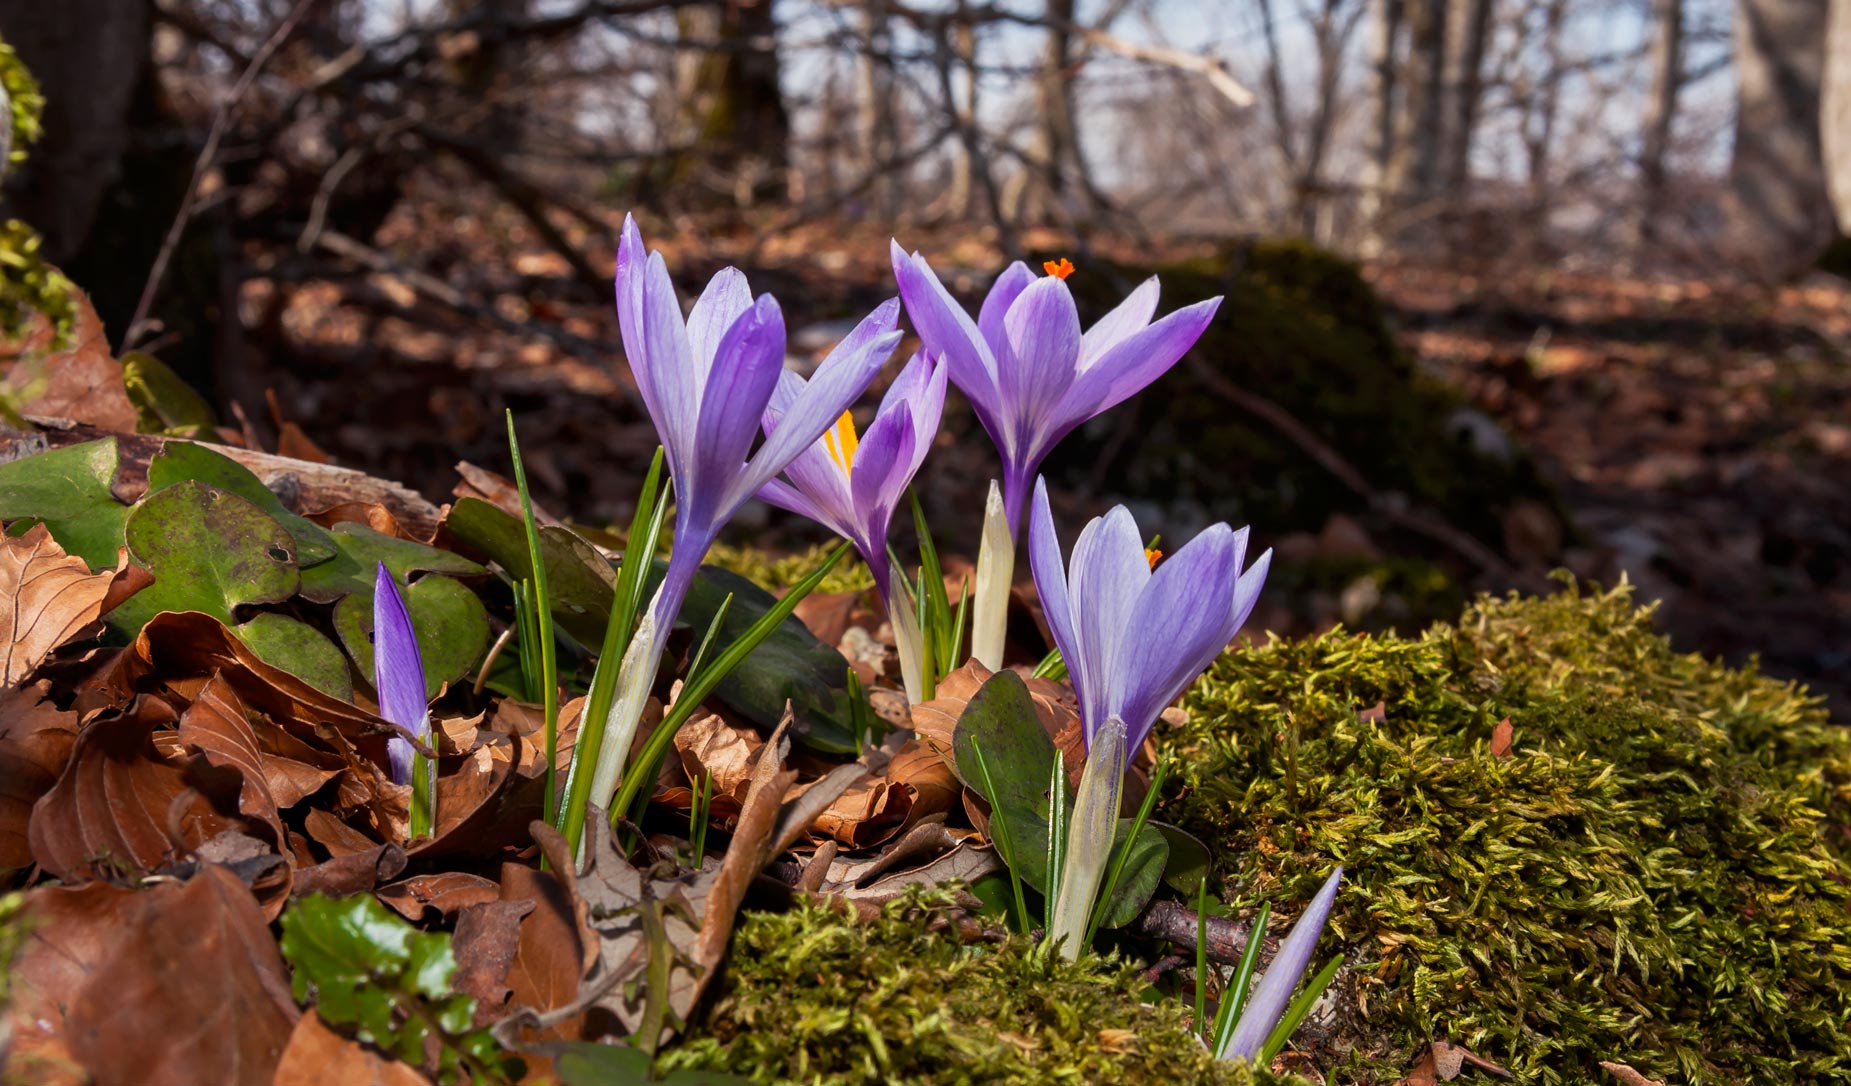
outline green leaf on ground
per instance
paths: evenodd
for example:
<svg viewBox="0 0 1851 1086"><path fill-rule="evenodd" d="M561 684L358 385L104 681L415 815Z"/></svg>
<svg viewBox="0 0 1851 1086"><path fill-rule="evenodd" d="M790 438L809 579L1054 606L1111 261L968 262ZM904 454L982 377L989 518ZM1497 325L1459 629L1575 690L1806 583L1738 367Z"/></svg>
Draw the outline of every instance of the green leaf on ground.
<svg viewBox="0 0 1851 1086"><path fill-rule="evenodd" d="M554 618L561 628L582 644L595 648L602 643L615 587L615 567L590 543L566 527L544 525L539 533ZM455 538L499 564L515 582L534 579L522 520L479 498L463 498L456 502L444 522L445 529Z"/></svg>
<svg viewBox="0 0 1851 1086"><path fill-rule="evenodd" d="M127 543L136 562L154 574L154 583L113 610L107 618L112 626L130 635L161 611L200 611L235 626L234 612L240 606L283 602L296 594L300 576L294 563L293 538L279 522L257 506L234 494L198 481L184 481L151 494L136 507L126 526Z"/></svg>
<svg viewBox="0 0 1851 1086"><path fill-rule="evenodd" d="M45 523L56 541L69 553L83 558L94 569L115 567L131 508L116 499L112 490L118 467L118 448L114 437L35 454L0 466L0 521L32 520Z"/></svg>
<svg viewBox="0 0 1851 1086"><path fill-rule="evenodd" d="M454 683L469 675L488 645L489 625L485 607L472 590L447 576L428 575L412 583L404 593L424 664L427 697L435 697L445 682ZM373 621L373 594L371 590L346 595L334 610L334 627L358 669L369 683L374 682Z"/></svg>
<svg viewBox="0 0 1851 1086"><path fill-rule="evenodd" d="M969 700L953 731L953 749L958 775L982 795L975 746L980 745L998 794L983 797L990 803L992 820L1005 820L1010 842L1017 855L1009 855L998 845L1002 858L1023 881L1043 893L1047 891L1045 873L1049 836L1050 798L1046 789L1057 748L1040 724L1024 680L1012 671L1001 671L989 678Z"/></svg>
<svg viewBox="0 0 1851 1086"><path fill-rule="evenodd" d="M149 495L188 480L205 483L238 496L255 505L285 527L295 541L297 565L305 570L335 557L335 543L328 531L293 512L246 467L202 444L183 441L168 441L151 460L148 469Z"/></svg>
<svg viewBox="0 0 1851 1086"><path fill-rule="evenodd" d="M1135 919L1153 896L1163 876L1171 850L1162 832L1147 822L1138 835L1116 888L1108 901L1100 924L1101 928L1118 928ZM1115 850L1123 847L1134 824L1134 819L1120 818L1115 837Z"/></svg>
<svg viewBox="0 0 1851 1086"><path fill-rule="evenodd" d="M320 603L332 603L352 593L371 593L375 582L377 564L383 561L391 573L404 584L414 572L430 572L461 576L480 576L487 572L481 565L453 552L384 534L358 523L344 522L335 526L329 538L335 550L331 561L303 571L301 593L307 599Z"/></svg>
<svg viewBox="0 0 1851 1086"><path fill-rule="evenodd" d="M130 351L121 357L124 388L138 415L137 429L145 433L181 434L188 436L210 436L217 418L209 403L170 368L153 356L139 351Z"/></svg>
<svg viewBox="0 0 1851 1086"><path fill-rule="evenodd" d="M302 679L321 691L344 701L351 701L353 692L352 681L346 657L335 644L315 628L288 616L263 611L247 622L232 628L234 633L261 659Z"/></svg>

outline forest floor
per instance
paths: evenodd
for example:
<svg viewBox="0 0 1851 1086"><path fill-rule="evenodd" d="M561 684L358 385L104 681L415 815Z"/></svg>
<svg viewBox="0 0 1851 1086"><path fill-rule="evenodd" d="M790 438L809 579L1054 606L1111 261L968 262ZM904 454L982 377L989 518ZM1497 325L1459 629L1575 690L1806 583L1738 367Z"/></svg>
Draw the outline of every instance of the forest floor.
<svg viewBox="0 0 1851 1086"><path fill-rule="evenodd" d="M1366 268L1408 346L1429 370L1503 425L1536 455L1576 523L1569 564L1581 575L1611 583L1624 571L1647 599L1662 599L1661 624L1678 646L1741 662L1758 653L1768 672L1802 680L1832 699L1837 717L1851 719L1851 284L1821 275L1781 289L1728 287L1700 278L1650 280L1584 272L1472 273L1426 264L1383 263ZM607 298L571 281L564 262L521 239L519 228L473 235L453 221L420 223L413 212L382 236L382 250L438 230L453 238L459 264L436 274L496 298L491 322L458 316L390 275L296 287L280 298L259 282L246 289L244 319L285 416L339 461L447 498L462 459L506 473L502 408L515 409L539 499L563 515L598 524L626 517L655 435L612 361L621 355L619 329ZM824 222L729 232L680 222L678 232L652 233L685 290L732 261L782 301L795 355L815 354L893 290L883 231ZM967 235L902 238L931 252L954 292L978 297L1000 260L994 245ZM928 462L921 490L962 495L967 487L934 487L933 478L967 479L989 470L981 443L957 443ZM811 541L802 527L756 520L750 512L743 527L774 548ZM1023 237L1030 251L1058 251L1059 237Z"/></svg>

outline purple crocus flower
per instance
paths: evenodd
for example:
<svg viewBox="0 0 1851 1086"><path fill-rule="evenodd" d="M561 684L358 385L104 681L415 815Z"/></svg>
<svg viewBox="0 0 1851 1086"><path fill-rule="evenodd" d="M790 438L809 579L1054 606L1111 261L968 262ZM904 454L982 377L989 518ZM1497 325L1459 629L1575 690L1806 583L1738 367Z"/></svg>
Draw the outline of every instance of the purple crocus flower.
<svg viewBox="0 0 1851 1086"><path fill-rule="evenodd" d="M1072 264L1047 265L1049 275L1037 278L1020 260L1010 265L992 285L975 322L953 298L920 253L909 255L894 241L891 256L902 299L926 350L946 361L952 382L965 394L1003 459L1002 495L1011 532L1016 531L1029 483L1052 448L1074 429L1149 385L1178 361L1204 332L1221 302L1220 296L1191 305L1152 322L1159 296L1158 278L1150 278L1083 334L1075 302L1065 280Z"/></svg>
<svg viewBox="0 0 1851 1086"><path fill-rule="evenodd" d="M1089 748L1109 720L1119 721L1128 751L1142 743L1159 714L1195 680L1229 644L1254 607L1270 563L1270 549L1241 572L1249 530L1213 524L1153 569L1134 520L1122 505L1089 523L1076 540L1069 569L1064 567L1043 481L1036 481L1029 537L1031 568L1044 611L1073 683Z"/></svg>
<svg viewBox="0 0 1851 1086"><path fill-rule="evenodd" d="M941 419L948 371L921 351L915 354L886 393L866 434L858 439L851 413L845 411L831 430L787 466L786 479L769 482L758 495L770 503L811 518L853 542L869 567L892 623L909 701L922 700L922 641L906 593L895 588L885 539L893 513L930 449ZM800 376L785 372L763 417L766 437L773 437L806 385Z"/></svg>
<svg viewBox="0 0 1851 1086"><path fill-rule="evenodd" d="M1286 1010L1292 993L1296 990L1311 964L1312 956L1335 900L1342 873L1340 865L1330 876L1280 946L1254 990L1222 1049L1216 1053L1218 1058L1253 1060L1258 1056ZM1250 939L1263 938L1264 932L1254 931L1249 934Z"/></svg>
<svg viewBox="0 0 1851 1086"><path fill-rule="evenodd" d="M1045 614L1076 691L1088 754L1072 810L1066 866L1061 874L1049 935L1070 959L1080 952L1114 839L1126 766L1160 714L1226 647L1253 608L1270 562L1270 550L1242 574L1247 532L1213 524L1153 570L1132 516L1122 506L1091 522L1076 541L1069 570L1064 569L1043 480L1036 481L1029 534L1030 563Z"/></svg>
<svg viewBox="0 0 1851 1086"><path fill-rule="evenodd" d="M670 629L709 547L730 517L819 438L863 391L897 344L898 299L886 301L843 339L790 401L774 434L753 450L763 416L784 371L785 331L779 305L768 294L753 298L744 275L730 266L713 276L685 319L661 253L646 251L634 218L626 215L616 261L616 305L629 366L665 451L676 503L675 539L666 574L620 663L618 695L611 707L592 779L591 800L603 807L614 795Z"/></svg>
<svg viewBox="0 0 1851 1086"><path fill-rule="evenodd" d="M374 602L374 678L382 717L428 744L431 731L421 653L407 608L395 579L382 561L377 566ZM388 764L393 782L402 785L411 783L415 748L406 738L395 735L387 740Z"/></svg>
<svg viewBox="0 0 1851 1086"><path fill-rule="evenodd" d="M844 412L834 427L787 465L784 480L774 480L763 487L758 496L772 504L813 519L853 542L866 562L884 598L891 595L888 551L885 540L893 513L929 451L939 425L946 392L947 368L933 365L924 351L915 354L884 396L865 435L857 436L851 414ZM803 378L787 371L781 379L763 419L767 438L774 436L787 413L806 387Z"/></svg>

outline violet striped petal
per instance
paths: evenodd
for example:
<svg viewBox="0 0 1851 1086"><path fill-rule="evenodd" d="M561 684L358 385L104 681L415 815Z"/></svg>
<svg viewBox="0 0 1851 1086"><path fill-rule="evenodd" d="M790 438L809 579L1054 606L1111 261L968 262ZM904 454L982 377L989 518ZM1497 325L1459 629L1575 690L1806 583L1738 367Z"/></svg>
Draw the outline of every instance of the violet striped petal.
<svg viewBox="0 0 1851 1086"><path fill-rule="evenodd" d="M1075 361L1080 353L1081 329L1076 306L1065 281L1050 275L1036 280L1023 289L1003 319L1003 339L996 359L1001 370L1002 405L1007 416L1003 426L1011 435L1011 444L1004 454L1021 458L1033 452L1046 452L1039 435L1046 424L1060 422L1052 415L1075 376Z"/></svg>
<svg viewBox="0 0 1851 1086"><path fill-rule="evenodd" d="M997 359L975 323L944 287L929 264L918 254L907 257L897 253L895 259L896 276L905 308L927 349L940 357L950 370L950 380L963 391L984 427L994 439L1001 440L1001 401Z"/></svg>
<svg viewBox="0 0 1851 1086"><path fill-rule="evenodd" d="M1083 336L1079 361L1080 371L1086 370L1106 352L1131 335L1144 329L1150 324L1159 300L1159 281L1154 275L1144 281L1114 309L1096 322Z"/></svg>
<svg viewBox="0 0 1851 1086"><path fill-rule="evenodd" d="M1004 322L1007 314L1023 291L1038 278L1023 261L1014 261L994 281L981 306L977 322L979 331L994 356L1000 358L1002 345L1005 341Z"/></svg>
<svg viewBox="0 0 1851 1086"><path fill-rule="evenodd" d="M1164 374L1193 347L1212 320L1221 300L1215 298L1180 309L1118 341L1087 367L1073 383L1062 406L1063 414L1077 425L1139 392Z"/></svg>
<svg viewBox="0 0 1851 1086"><path fill-rule="evenodd" d="M1082 685L1077 676L1081 650L1073 621L1066 571L1048 500L1045 480L1038 478L1035 484L1028 533L1028 548L1033 579L1056 644L1068 666L1075 690L1079 692ZM1085 706L1082 699L1082 717L1087 720Z"/></svg>
<svg viewBox="0 0 1851 1086"><path fill-rule="evenodd" d="M1082 722L1088 739L1111 712L1113 687L1127 680L1115 670L1121 639L1128 635L1139 597L1152 575L1134 519L1125 507L1119 506L1086 525L1075 543L1069 569L1068 589L1073 606L1073 622L1076 639L1076 658L1066 661L1082 706Z"/></svg>
<svg viewBox="0 0 1851 1086"><path fill-rule="evenodd" d="M877 416L861 439L853 458L850 481L854 518L853 531L846 534L856 542L874 577L883 599L890 599L889 562L886 551L886 538L893 511L911 476L908 466L912 457L914 437L910 418L900 411Z"/></svg>
<svg viewBox="0 0 1851 1086"><path fill-rule="evenodd" d="M810 497L796 487L780 479L774 479L759 490L756 496L767 503L817 522L840 534L846 534L838 524L837 519L819 505L812 501Z"/></svg>
<svg viewBox="0 0 1851 1086"><path fill-rule="evenodd" d="M377 565L374 598L374 676L382 717L421 739L429 737L429 727L425 682L421 654L407 607L389 570L382 561ZM387 743L390 766L395 783L410 783L412 747L402 739L395 737Z"/></svg>
<svg viewBox="0 0 1851 1086"><path fill-rule="evenodd" d="M1215 523L1159 564L1140 594L1124 633L1118 656L1108 667L1118 678L1107 712L1121 717L1127 723L1132 748L1141 744L1159 714L1221 654L1237 630L1230 604L1235 594L1237 569L1233 533L1225 524Z"/></svg>
<svg viewBox="0 0 1851 1086"><path fill-rule="evenodd" d="M677 487L678 526L685 526L690 518L716 526L730 515L733 509L716 504L725 494L726 483L742 473L768 402L783 370L785 335L781 313L775 301L767 294L737 319L719 343L716 360L701 401L693 452L696 468L692 485Z"/></svg>
<svg viewBox="0 0 1851 1086"><path fill-rule="evenodd" d="M1330 876L1280 946L1255 988L1223 1049L1215 1055L1222 1059L1254 1059L1282 1017L1311 963L1315 949L1335 900L1343 869L1340 865ZM1249 938L1258 938L1264 934L1255 932Z"/></svg>
<svg viewBox="0 0 1851 1086"><path fill-rule="evenodd" d="M692 360L695 367L696 383L703 388L709 384L713 364L720 351L720 345L726 333L754 304L745 275L734 267L726 267L713 276L691 309L687 323Z"/></svg>
<svg viewBox="0 0 1851 1086"><path fill-rule="evenodd" d="M721 506L729 514L775 477L836 422L843 411L862 394L901 337L894 327L900 307L897 299L882 304L829 354L790 404L779 421L730 488Z"/></svg>

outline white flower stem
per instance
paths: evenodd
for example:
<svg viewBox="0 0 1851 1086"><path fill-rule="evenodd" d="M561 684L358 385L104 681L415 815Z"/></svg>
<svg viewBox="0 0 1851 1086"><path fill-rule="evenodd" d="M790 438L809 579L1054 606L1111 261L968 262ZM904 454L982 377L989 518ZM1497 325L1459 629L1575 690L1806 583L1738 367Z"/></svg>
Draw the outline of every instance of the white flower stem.
<svg viewBox="0 0 1851 1086"><path fill-rule="evenodd" d="M1009 602L1014 570L1016 542L1006 514L1000 486L993 480L988 491L972 604L972 656L991 671L1000 670L1003 664Z"/></svg>
<svg viewBox="0 0 1851 1086"><path fill-rule="evenodd" d="M590 802L609 814L608 807L617 789L651 691L664 646L653 602L646 611L620 664L616 692L609 711L590 791Z"/></svg>
<svg viewBox="0 0 1851 1086"><path fill-rule="evenodd" d="M1127 756L1127 732L1123 721L1116 716L1108 718L1092 738L1073 807L1063 870L1048 936L1067 960L1075 960L1086 948L1084 944L1102 878L1113 851Z"/></svg>
<svg viewBox="0 0 1851 1086"><path fill-rule="evenodd" d="M923 701L924 679L924 668L930 665L924 660L924 640L918 624L914 604L900 579L895 579L894 586L885 601L900 663L905 691L909 704L919 704Z"/></svg>

